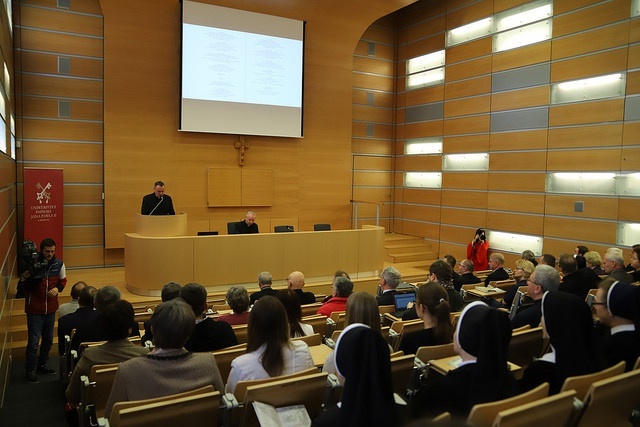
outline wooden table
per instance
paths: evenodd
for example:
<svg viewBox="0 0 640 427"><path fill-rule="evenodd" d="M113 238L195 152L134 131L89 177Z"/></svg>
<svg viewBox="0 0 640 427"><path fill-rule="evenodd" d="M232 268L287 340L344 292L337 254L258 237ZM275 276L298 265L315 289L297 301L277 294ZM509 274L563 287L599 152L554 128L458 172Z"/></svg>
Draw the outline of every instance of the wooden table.
<svg viewBox="0 0 640 427"><path fill-rule="evenodd" d="M473 289L466 290L466 293L480 298L487 297L497 299L502 298L506 292L499 288L494 288L488 291L475 288Z"/></svg>
<svg viewBox="0 0 640 427"><path fill-rule="evenodd" d="M324 364L328 355L333 351L331 348L324 344L320 344L322 345L310 346L309 345L309 349L315 365L316 367L321 368Z"/></svg>
<svg viewBox="0 0 640 427"><path fill-rule="evenodd" d="M446 375L450 371L454 370L459 366L462 361L460 357L456 355L445 358L434 360L429 361L429 365L431 369L442 375ZM523 368L510 362L508 362L509 367L512 373L517 374Z"/></svg>

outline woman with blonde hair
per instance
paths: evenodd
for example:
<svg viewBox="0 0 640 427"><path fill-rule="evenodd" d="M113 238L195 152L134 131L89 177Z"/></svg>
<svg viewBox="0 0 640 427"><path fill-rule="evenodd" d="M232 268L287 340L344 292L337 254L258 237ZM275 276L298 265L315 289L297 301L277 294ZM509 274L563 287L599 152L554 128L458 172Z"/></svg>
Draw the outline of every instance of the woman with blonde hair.
<svg viewBox="0 0 640 427"><path fill-rule="evenodd" d="M448 295L446 290L436 282L428 282L419 286L416 296L415 306L418 317L422 319L424 326L423 330L410 333L404 336L400 348L406 354L416 354L418 348L424 346L430 346L451 343L453 335L453 328L450 319L450 307L448 301Z"/></svg>
<svg viewBox="0 0 640 427"><path fill-rule="evenodd" d="M594 273L600 276L605 274L605 273L602 267L602 258L598 251L590 251L586 253L585 252L584 256L586 263L587 268L592 269Z"/></svg>

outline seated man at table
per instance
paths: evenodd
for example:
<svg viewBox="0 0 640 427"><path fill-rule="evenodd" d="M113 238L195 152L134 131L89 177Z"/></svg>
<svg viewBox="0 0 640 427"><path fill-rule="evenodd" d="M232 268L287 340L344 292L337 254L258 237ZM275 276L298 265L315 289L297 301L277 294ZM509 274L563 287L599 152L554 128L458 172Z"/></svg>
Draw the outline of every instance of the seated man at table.
<svg viewBox="0 0 640 427"><path fill-rule="evenodd" d="M299 298L301 304L311 304L315 303L315 295L310 292L305 292L301 289L305 286L305 278L303 273L299 271L294 271L288 276L287 283L289 289L295 291Z"/></svg>
<svg viewBox="0 0 640 427"><path fill-rule="evenodd" d="M270 272L265 271L258 274L258 283L260 291L254 293L250 295L250 305L254 305L257 300L264 296L268 295L275 296L277 291L272 288L272 276Z"/></svg>
<svg viewBox="0 0 640 427"><path fill-rule="evenodd" d="M258 225L255 223L256 215L254 211L250 211L245 214L245 219L236 223L235 228L235 234L254 234L259 233Z"/></svg>
<svg viewBox="0 0 640 427"><path fill-rule="evenodd" d="M485 279L485 286L488 286L491 281L498 281L505 280L509 279L509 274L503 267L505 260L504 256L501 253L495 252L489 256L489 267L492 271Z"/></svg>
<svg viewBox="0 0 640 427"><path fill-rule="evenodd" d="M207 309L207 291L202 285L195 283L190 283L181 288L180 297L192 307L196 320L196 324L194 329L184 346L188 350L194 352L208 352L217 350L232 346L237 345L237 340L234 332L231 326L227 323L214 320L203 316L204 311Z"/></svg>
<svg viewBox="0 0 640 427"><path fill-rule="evenodd" d="M458 272L459 273L457 277L453 277L453 283L455 290L459 292L464 284L477 284L481 282L481 279L473 274L474 266L473 261L468 259L464 259L459 263Z"/></svg>
<svg viewBox="0 0 640 427"><path fill-rule="evenodd" d="M328 317L335 311L346 311L346 303L349 296L353 291L354 284L346 277L336 277L332 286L332 292L333 296L318 309L317 313Z"/></svg>
<svg viewBox="0 0 640 427"><path fill-rule="evenodd" d="M601 280L599 276L590 269L586 268L578 268L577 259L571 254L565 253L560 255L558 263L563 275L560 285L559 291L571 293L584 300L590 289L596 289Z"/></svg>
<svg viewBox="0 0 640 427"><path fill-rule="evenodd" d="M540 325L542 313L541 309L542 303L542 298L547 291L552 292L558 292L560 279L559 274L555 268L544 264L539 264L534 270L527 282L527 295L533 300L533 304L527 306L520 310L511 320L512 328L515 329L527 325L534 328Z"/></svg>
<svg viewBox="0 0 640 427"><path fill-rule="evenodd" d="M385 268L380 276L378 294L376 297L376 301L379 306L390 305L394 305L394 296L401 280L401 273L395 268L391 266Z"/></svg>

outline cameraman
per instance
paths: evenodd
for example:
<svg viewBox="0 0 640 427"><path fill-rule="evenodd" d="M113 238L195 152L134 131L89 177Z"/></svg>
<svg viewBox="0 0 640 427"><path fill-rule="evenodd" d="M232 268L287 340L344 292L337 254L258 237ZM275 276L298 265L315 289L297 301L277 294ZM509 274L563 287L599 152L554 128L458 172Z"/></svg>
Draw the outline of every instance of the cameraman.
<svg viewBox="0 0 640 427"><path fill-rule="evenodd" d="M474 271L488 270L488 259L487 254L489 247L489 243L486 239L485 229L480 228L476 230L474 238L467 246L467 258L473 262L473 267Z"/></svg>
<svg viewBox="0 0 640 427"><path fill-rule="evenodd" d="M52 239L46 238L40 243L41 257L43 266L34 271L28 269L22 273L20 281L25 294L25 312L27 316L28 336L28 342L26 350L26 380L30 383L38 383L38 374L56 374L55 370L48 368L46 364L53 341L55 314L58 308L58 295L64 288L67 281L64 263L55 257L56 242ZM39 358L37 355L38 345L41 337L42 339Z"/></svg>

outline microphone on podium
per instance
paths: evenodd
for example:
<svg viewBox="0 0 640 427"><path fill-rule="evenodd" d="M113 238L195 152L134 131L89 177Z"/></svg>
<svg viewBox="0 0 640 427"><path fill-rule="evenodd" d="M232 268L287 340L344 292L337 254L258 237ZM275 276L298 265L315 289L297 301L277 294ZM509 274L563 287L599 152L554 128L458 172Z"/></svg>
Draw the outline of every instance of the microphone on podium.
<svg viewBox="0 0 640 427"><path fill-rule="evenodd" d="M163 197L164 199L163 195L160 199L160 200L157 204L152 210L149 214L150 215L152 215L154 212L159 206L163 201Z"/></svg>

